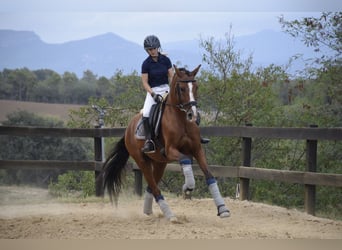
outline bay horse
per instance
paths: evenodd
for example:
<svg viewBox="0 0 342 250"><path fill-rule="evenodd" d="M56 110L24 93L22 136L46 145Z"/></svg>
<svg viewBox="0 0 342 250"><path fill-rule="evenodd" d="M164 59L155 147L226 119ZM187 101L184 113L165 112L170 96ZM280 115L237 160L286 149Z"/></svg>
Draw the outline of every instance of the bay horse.
<svg viewBox="0 0 342 250"><path fill-rule="evenodd" d="M118 142L106 160L103 165L103 171L104 185L112 201L114 197L116 203L123 183L121 175L130 156L132 157L140 169L147 183L147 187L145 192L143 213L150 215L153 213L152 208L153 198L157 202L164 216L171 221L177 221L176 217L165 200L158 185L162 177L167 164L176 161L180 163L185 179L183 190L191 191L195 187L195 182L192 169L192 157L196 159L200 168L205 176L206 182L218 211L217 215L223 218L230 216L230 212L226 207L223 199L220 193L216 180L209 170L204 151L201 144L200 131L198 124L196 122L198 114L197 109L197 96L198 84L195 79L195 77L201 65L197 67L191 72L183 68L178 68L173 64L175 73L170 84L170 92L164 100L164 111L161 120L160 134L156 146L156 152L146 154L141 151L145 140L138 139L135 135L138 123L142 116L141 113L135 115L129 123L124 135Z"/></svg>

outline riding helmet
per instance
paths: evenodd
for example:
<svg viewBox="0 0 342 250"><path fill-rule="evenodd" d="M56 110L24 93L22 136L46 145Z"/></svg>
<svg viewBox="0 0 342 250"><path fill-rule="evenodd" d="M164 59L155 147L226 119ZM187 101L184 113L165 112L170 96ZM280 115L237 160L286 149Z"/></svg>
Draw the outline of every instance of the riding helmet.
<svg viewBox="0 0 342 250"><path fill-rule="evenodd" d="M144 41L144 48L145 50L154 48L158 48L159 49L161 47L160 42L157 36L153 35L150 35L146 37Z"/></svg>

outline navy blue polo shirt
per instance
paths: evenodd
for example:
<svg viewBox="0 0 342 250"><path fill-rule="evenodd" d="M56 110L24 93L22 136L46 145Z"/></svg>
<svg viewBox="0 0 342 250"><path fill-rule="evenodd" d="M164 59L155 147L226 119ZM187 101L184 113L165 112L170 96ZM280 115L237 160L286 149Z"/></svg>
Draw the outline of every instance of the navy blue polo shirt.
<svg viewBox="0 0 342 250"><path fill-rule="evenodd" d="M152 87L156 87L164 84L168 84L168 70L172 67L171 60L166 56L159 53L158 59L156 63L151 56L147 57L142 64L142 69L141 73L147 73L148 75L148 82L151 88Z"/></svg>

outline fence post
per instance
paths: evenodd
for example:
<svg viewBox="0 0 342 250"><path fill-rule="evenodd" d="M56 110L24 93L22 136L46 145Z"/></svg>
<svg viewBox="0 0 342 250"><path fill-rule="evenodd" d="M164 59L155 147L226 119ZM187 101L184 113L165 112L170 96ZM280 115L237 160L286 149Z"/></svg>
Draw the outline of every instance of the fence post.
<svg viewBox="0 0 342 250"><path fill-rule="evenodd" d="M94 140L94 151L95 153L94 160L98 162L103 162L103 155L104 151L103 146L103 137L95 137ZM104 195L103 181L103 177L100 171L95 170L95 193L97 197L100 197ZM98 128L100 127L95 127Z"/></svg>
<svg viewBox="0 0 342 250"><path fill-rule="evenodd" d="M243 161L242 165L248 167L252 166L251 165L251 154L252 138L247 137L243 137L242 144L242 153ZM247 178L240 178L240 200L244 200L249 199L249 179ZM252 126L252 124L246 124L246 126Z"/></svg>
<svg viewBox="0 0 342 250"><path fill-rule="evenodd" d="M94 140L94 147L95 155L94 160L102 163L105 159L104 150L104 138L102 137L95 137ZM95 193L97 197L100 197L104 196L104 192L103 181L104 183L103 177L100 171L95 170ZM106 111L102 108L96 105L92 105L92 107L98 114L98 124L94 125L96 129L100 129L104 127L104 118Z"/></svg>
<svg viewBox="0 0 342 250"><path fill-rule="evenodd" d="M317 140L307 140L306 143L306 171L312 172L316 172L317 170ZM305 184L304 189L305 196L304 200L304 204L305 210L308 214L313 215L315 215L315 211L316 191L316 186L314 185ZM319 126L316 125L310 125L311 128L315 128Z"/></svg>

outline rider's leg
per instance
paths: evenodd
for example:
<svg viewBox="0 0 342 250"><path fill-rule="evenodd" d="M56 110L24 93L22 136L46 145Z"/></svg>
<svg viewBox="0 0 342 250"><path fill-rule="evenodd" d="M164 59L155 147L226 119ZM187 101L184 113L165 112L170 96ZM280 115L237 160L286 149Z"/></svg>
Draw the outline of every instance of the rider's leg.
<svg viewBox="0 0 342 250"><path fill-rule="evenodd" d="M206 138L203 138L201 135L200 139L202 144L206 144L210 142L210 139ZM197 113L197 118L196 123L199 127L200 123L201 118L199 113Z"/></svg>
<svg viewBox="0 0 342 250"><path fill-rule="evenodd" d="M146 97L144 102L143 111L143 118L142 118L145 135L146 139L144 147L142 148L142 152L147 153L153 153L155 150L154 145L151 139L151 129L149 123L149 115L152 105L155 103L152 97L148 92L146 95Z"/></svg>
<svg viewBox="0 0 342 250"><path fill-rule="evenodd" d="M152 97L151 94L147 93L146 96L143 108L143 124L145 132L146 139L144 147L143 146L142 151L145 153L154 153L155 151L155 145L151 137L151 128L149 122L149 118L150 112L152 105L156 103L155 102ZM165 84L160 86L152 88L153 92L162 96L167 92L169 92L169 84Z"/></svg>
<svg viewBox="0 0 342 250"><path fill-rule="evenodd" d="M144 117L142 118L145 134L145 136L146 140L143 149L142 147L142 152L147 153L154 153L155 151L155 147L154 143L151 139L151 128L149 122L149 117Z"/></svg>

